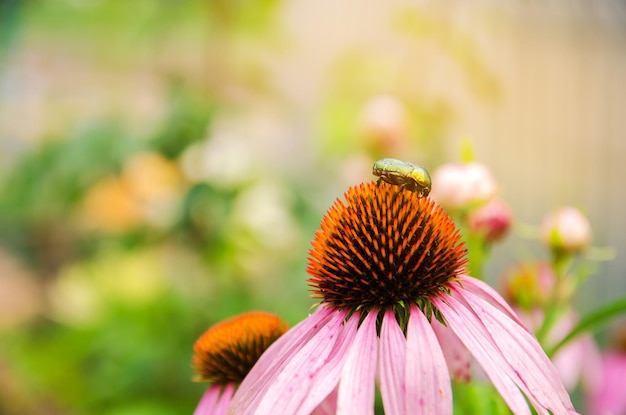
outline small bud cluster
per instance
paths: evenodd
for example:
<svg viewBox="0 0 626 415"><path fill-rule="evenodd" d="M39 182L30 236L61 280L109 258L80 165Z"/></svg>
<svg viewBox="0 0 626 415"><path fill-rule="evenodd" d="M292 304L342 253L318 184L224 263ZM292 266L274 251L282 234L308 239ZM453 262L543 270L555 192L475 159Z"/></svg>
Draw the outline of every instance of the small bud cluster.
<svg viewBox="0 0 626 415"><path fill-rule="evenodd" d="M442 207L461 220L461 226L467 227L469 232L482 238L486 244L490 244L503 239L509 231L512 220L512 214L506 203L497 196L497 185L489 169L483 164L476 162L468 162L466 163L453 163L444 165L435 171L433 177L433 190L432 195Z"/></svg>

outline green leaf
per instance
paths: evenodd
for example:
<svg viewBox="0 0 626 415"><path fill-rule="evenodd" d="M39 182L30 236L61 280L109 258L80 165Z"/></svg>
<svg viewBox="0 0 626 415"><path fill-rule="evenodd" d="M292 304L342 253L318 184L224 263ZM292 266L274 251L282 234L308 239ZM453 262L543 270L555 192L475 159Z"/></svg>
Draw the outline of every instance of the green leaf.
<svg viewBox="0 0 626 415"><path fill-rule="evenodd" d="M454 414L471 414L494 415L509 415L511 412L502 398L494 387L490 384L473 382L473 383L453 383L454 407Z"/></svg>

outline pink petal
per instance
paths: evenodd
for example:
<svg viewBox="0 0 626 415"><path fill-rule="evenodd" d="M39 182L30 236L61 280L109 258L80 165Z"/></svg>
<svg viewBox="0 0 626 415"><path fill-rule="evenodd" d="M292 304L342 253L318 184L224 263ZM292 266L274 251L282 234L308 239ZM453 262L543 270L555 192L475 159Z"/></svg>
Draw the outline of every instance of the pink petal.
<svg viewBox="0 0 626 415"><path fill-rule="evenodd" d="M601 383L602 375L602 357L601 352L592 335L584 335L582 340L585 351L585 357L583 361L582 379L586 388L592 391L593 389L593 385L597 385Z"/></svg>
<svg viewBox="0 0 626 415"><path fill-rule="evenodd" d="M468 347L513 411L523 410L518 394L501 382L513 382L529 399L539 414L547 414L549 410L556 414L564 414L574 410L556 370L539 345L536 339L497 308L468 291L452 287L453 293L458 295L445 298L449 306L440 299L432 300L437 305L442 305L441 310L448 322L450 327ZM525 409L522 413L529 413Z"/></svg>
<svg viewBox="0 0 626 415"><path fill-rule="evenodd" d="M278 375L292 357L300 348L314 337L336 317L334 310L320 306L313 314L295 326L282 336L267 349L248 374L237 390L229 406L230 414L244 414L253 412L251 408L256 407L266 389L271 385L271 381Z"/></svg>
<svg viewBox="0 0 626 415"><path fill-rule="evenodd" d="M337 389L335 389L325 398L311 414L312 415L335 415L337 411L337 402L338 396Z"/></svg>
<svg viewBox="0 0 626 415"><path fill-rule="evenodd" d="M376 329L377 310L371 310L367 315L359 328L343 368L339 385L336 415L367 415L374 414L375 374L378 355L378 341Z"/></svg>
<svg viewBox="0 0 626 415"><path fill-rule="evenodd" d="M465 275L461 275L459 279L463 288L464 289L477 295L498 308L513 320L528 331L531 332L519 318L517 314L501 296L501 295L490 286L484 282L478 279Z"/></svg>
<svg viewBox="0 0 626 415"><path fill-rule="evenodd" d="M257 405L253 405L253 412L258 415L266 414L271 415L281 413L294 415L299 414L307 415L337 386L342 365L356 333L356 326L359 320L350 319L343 328L346 313L342 311L336 311L331 321L290 357L280 372L273 378L261 397Z"/></svg>
<svg viewBox="0 0 626 415"><path fill-rule="evenodd" d="M434 318L431 322L431 326L437 337L440 346L444 355L449 372L453 379L458 381L469 382L471 378L471 355L469 351L456 335L453 331L443 325Z"/></svg>
<svg viewBox="0 0 626 415"><path fill-rule="evenodd" d="M561 348L552 358L553 363L559 374L565 388L571 391L577 386L581 378L585 363L588 359L587 353L589 352L589 344L594 344L590 336L581 336Z"/></svg>
<svg viewBox="0 0 626 415"><path fill-rule="evenodd" d="M445 318L448 326L459 338L471 352L482 367L513 413L517 415L530 415L530 411L523 395L507 373L506 366L502 352L496 347L489 334L477 318L451 297L445 299L450 302L450 306L439 298L432 298L433 304L438 308Z"/></svg>
<svg viewBox="0 0 626 415"><path fill-rule="evenodd" d="M220 385L211 385L206 391L203 395L197 407L194 412L194 415L209 415L214 413L214 409L216 405L221 392L222 386Z"/></svg>
<svg viewBox="0 0 626 415"><path fill-rule="evenodd" d="M299 414L307 415L330 395L338 384L350 350L353 349L354 341L357 334L357 329L360 319L360 315L354 314L346 321L341 329L340 336L330 357L326 359L319 371L311 381L312 385L310 391L298 411Z"/></svg>
<svg viewBox="0 0 626 415"><path fill-rule="evenodd" d="M395 318L394 312L389 310L385 312L383 319L380 336L379 372L380 378L380 388L384 409L386 414L400 415L405 414L405 407L406 387L405 382L406 340Z"/></svg>
<svg viewBox="0 0 626 415"><path fill-rule="evenodd" d="M519 381L519 385L531 401L555 413L565 413L573 409L569 396L563 385L558 372L541 347L535 337L517 325L512 323L509 318L492 305L481 298L471 293L465 292L464 297L467 302L487 329L499 349L506 352L506 361L515 372Z"/></svg>
<svg viewBox="0 0 626 415"><path fill-rule="evenodd" d="M406 369L406 392L405 413L420 414L436 414L441 415L452 414L452 393L449 374L443 353L439 345L438 340L428 320L417 306L412 305L407 330Z"/></svg>
<svg viewBox="0 0 626 415"><path fill-rule="evenodd" d="M216 406L213 412L210 412L211 415L226 415L227 411L228 404L229 404L233 395L235 387L233 383L228 383L225 387Z"/></svg>

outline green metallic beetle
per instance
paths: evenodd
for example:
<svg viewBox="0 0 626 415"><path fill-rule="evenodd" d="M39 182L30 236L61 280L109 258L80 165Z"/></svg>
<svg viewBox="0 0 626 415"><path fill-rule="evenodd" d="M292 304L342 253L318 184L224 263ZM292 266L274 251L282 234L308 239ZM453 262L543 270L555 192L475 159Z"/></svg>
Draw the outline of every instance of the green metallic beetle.
<svg viewBox="0 0 626 415"><path fill-rule="evenodd" d="M399 186L406 189L417 193L422 197L426 197L430 193L431 187L431 179L427 170L420 165L391 158L385 158L374 162L372 174L379 177L378 182L383 181L393 185Z"/></svg>

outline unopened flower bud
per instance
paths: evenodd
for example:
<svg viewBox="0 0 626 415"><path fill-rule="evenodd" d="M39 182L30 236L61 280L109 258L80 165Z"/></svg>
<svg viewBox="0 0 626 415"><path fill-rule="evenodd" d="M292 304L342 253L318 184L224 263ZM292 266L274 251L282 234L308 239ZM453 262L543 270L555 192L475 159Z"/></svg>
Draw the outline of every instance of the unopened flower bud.
<svg viewBox="0 0 626 415"><path fill-rule="evenodd" d="M498 199L492 199L481 207L471 212L468 217L468 224L470 231L484 236L485 242L492 243L501 239L505 236L510 228L512 220L511 212L507 205L502 201Z"/></svg>
<svg viewBox="0 0 626 415"><path fill-rule="evenodd" d="M587 247L591 239L591 229L588 220L578 209L571 207L564 207L546 216L542 225L542 236L544 243L554 250L574 253L581 251Z"/></svg>
<svg viewBox="0 0 626 415"><path fill-rule="evenodd" d="M432 178L432 191L431 196L438 201L439 204L446 209L463 209L493 197L496 191L496 184L489 170L483 164L476 162L470 162L459 164L447 164L442 166L435 171Z"/></svg>

